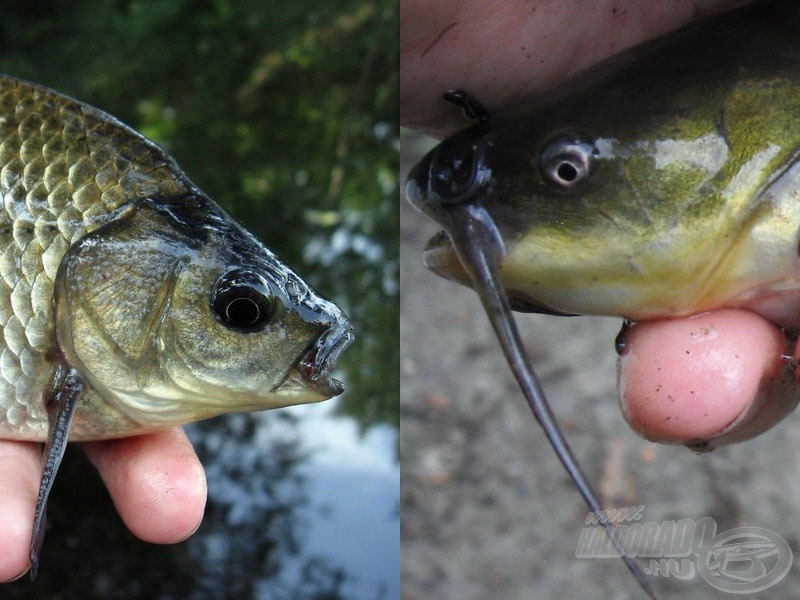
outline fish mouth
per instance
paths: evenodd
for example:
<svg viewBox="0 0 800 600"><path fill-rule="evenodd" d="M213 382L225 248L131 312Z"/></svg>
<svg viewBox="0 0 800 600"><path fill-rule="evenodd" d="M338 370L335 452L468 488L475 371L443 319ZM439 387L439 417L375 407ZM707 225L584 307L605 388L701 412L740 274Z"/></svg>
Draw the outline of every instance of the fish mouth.
<svg viewBox="0 0 800 600"><path fill-rule="evenodd" d="M355 339L352 327L349 322L345 321L328 329L319 336L313 344L301 357L295 364L287 380L275 391L279 393L289 393L302 391L304 395L312 394L319 396L319 400L327 399L341 394L344 390L344 386L341 381L333 378L332 374L339 356Z"/></svg>
<svg viewBox="0 0 800 600"><path fill-rule="evenodd" d="M422 252L423 262L426 267L435 274L468 287L472 287L471 280L458 257L446 232L442 230L435 234L427 243Z"/></svg>
<svg viewBox="0 0 800 600"><path fill-rule="evenodd" d="M435 234L427 243L423 250L423 261L426 267L434 273L446 279L460 284L467 287L473 288L473 282L464 268L446 232L442 230ZM517 290L506 288L506 292L511 308L516 312L546 314L560 316L576 316L572 313L563 311L545 304L525 293Z"/></svg>

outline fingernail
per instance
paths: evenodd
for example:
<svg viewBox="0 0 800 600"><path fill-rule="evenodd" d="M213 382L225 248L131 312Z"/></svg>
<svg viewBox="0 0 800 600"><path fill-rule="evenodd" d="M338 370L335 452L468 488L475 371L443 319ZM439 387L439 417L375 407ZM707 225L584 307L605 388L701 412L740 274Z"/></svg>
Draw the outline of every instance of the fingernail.
<svg viewBox="0 0 800 600"><path fill-rule="evenodd" d="M30 568L30 564L27 564L25 567L18 575L7 581L8 583L13 582L18 580L24 576L29 572Z"/></svg>

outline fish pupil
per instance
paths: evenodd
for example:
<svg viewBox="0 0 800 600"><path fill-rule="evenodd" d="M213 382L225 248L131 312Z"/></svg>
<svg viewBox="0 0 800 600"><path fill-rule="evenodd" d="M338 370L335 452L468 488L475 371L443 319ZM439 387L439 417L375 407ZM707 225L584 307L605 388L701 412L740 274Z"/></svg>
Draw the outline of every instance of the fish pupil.
<svg viewBox="0 0 800 600"><path fill-rule="evenodd" d="M268 293L268 289L259 282L250 279L249 275L238 272L233 272L219 280L212 294L211 303L213 311L218 321L228 328L239 331L250 332L261 330L273 318L274 310L272 298Z"/></svg>
<svg viewBox="0 0 800 600"><path fill-rule="evenodd" d="M240 326L248 326L258 321L261 312L257 303L251 298L234 298L228 305L224 311L229 322L237 324Z"/></svg>
<svg viewBox="0 0 800 600"><path fill-rule="evenodd" d="M566 182L570 183L574 182L578 175L578 170L575 166L568 162L562 162L557 169L557 174L559 178Z"/></svg>
<svg viewBox="0 0 800 600"><path fill-rule="evenodd" d="M260 329L270 319L270 300L254 288L243 286L229 288L217 295L214 305L217 315L224 325L234 329L250 331Z"/></svg>
<svg viewBox="0 0 800 600"><path fill-rule="evenodd" d="M548 182L562 189L568 189L576 186L588 178L592 170L593 161L597 156L597 151L592 143L576 138L558 138L546 146L541 155L540 164L543 175Z"/></svg>

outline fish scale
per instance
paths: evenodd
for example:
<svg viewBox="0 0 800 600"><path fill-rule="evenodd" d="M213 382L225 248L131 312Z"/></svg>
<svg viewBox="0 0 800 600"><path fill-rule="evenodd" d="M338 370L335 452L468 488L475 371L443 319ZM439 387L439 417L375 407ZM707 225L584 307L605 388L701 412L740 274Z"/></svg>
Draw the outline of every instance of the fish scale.
<svg viewBox="0 0 800 600"><path fill-rule="evenodd" d="M9 78L1 78L0 83L0 189L4 206L0 214L0 323L3 347L0 361L0 437L25 439L45 437L47 421L41 402L42 392L51 376L52 362L48 356L55 348L53 291L54 281L63 256L72 243L104 223L112 212L132 199L150 195L176 195L187 192L188 185L175 179L176 168L149 142L128 128L93 109L47 90L34 87ZM111 146L126 138L137 163L121 156L119 147ZM80 424L80 411L75 425Z"/></svg>
<svg viewBox="0 0 800 600"><path fill-rule="evenodd" d="M139 314L151 299L148 290L164 284L165 273L158 269L165 239L141 240L143 252L149 242L154 252L136 258L140 265L155 260L152 272L140 267L133 273L127 264L76 268L67 287L85 287L104 298L68 317L62 329L71 327L68 320L88 315L104 320L96 334L103 338L88 344L81 338L82 350L59 348L59 335L70 337L70 331L58 332L57 308L54 301L60 269L67 253L93 232L137 210L143 198L170 203L185 197L200 208L187 208L195 217L209 222L174 224L196 229L182 244L208 235L229 236L219 250L208 250L226 255L239 251L246 263L265 269L270 280L281 289L280 301L292 310L279 314L289 322L279 327L268 322L263 331L287 342L286 353L307 349L320 350L319 363L310 371L294 375L296 356L291 359L263 357L263 371L284 379L285 396L274 396L274 390L281 388L281 380L263 384L266 377L255 371L242 374L232 365L228 373L210 376L210 387L229 379L231 388L247 387L235 393L229 409L214 400L210 408L199 402L197 416L184 409L179 416L146 415L147 402L152 402L154 408L177 407L197 388L197 382L159 381L149 391L138 388L159 378L151 373L137 374L138 366L99 364L103 376L84 372L85 392L81 393L70 435L74 440L124 436L237 409L268 408L303 401L306 386L315 390L309 397L322 400L316 388L332 396L338 386L330 383L329 370L341 350L352 338L350 327L338 307L316 296L314 292L258 242L229 219L189 181L172 159L151 141L99 110L43 87L0 75L0 438L44 440L49 427L42 396L52 385L58 362L65 352L75 362L77 353L88 352L88 359L96 362L98 351L117 353L135 363L147 355L148 331L164 319L157 311L167 306L169 287L155 304L152 315ZM176 338L173 351L186 354L189 347L214 347L220 340L212 336L208 340L184 342ZM101 312L112 312L116 306L130 306L127 312L120 309L119 320L108 319ZM294 341L285 327L303 331L300 338L307 341ZM210 290L203 291L201 306L207 309ZM225 356L233 360L239 356L223 346ZM249 374L258 379L259 384L242 382ZM191 250L174 265L192 260ZM96 278L109 276L113 281L99 283ZM335 335L323 332L335 323ZM258 361L240 361L256 369ZM224 397L227 392L224 386L216 392ZM193 311L193 319L207 318ZM99 384L93 378L110 377Z"/></svg>
<svg viewBox="0 0 800 600"><path fill-rule="evenodd" d="M235 411L251 411L324 400L343 392L342 384L330 376L339 355L353 340L351 323L336 305L318 296L293 271L198 189L160 148L104 112L37 85L0 75L0 435L0 439L45 440L42 474L30 544L31 577L35 579L46 523L46 502L68 440L96 440L135 435Z"/></svg>

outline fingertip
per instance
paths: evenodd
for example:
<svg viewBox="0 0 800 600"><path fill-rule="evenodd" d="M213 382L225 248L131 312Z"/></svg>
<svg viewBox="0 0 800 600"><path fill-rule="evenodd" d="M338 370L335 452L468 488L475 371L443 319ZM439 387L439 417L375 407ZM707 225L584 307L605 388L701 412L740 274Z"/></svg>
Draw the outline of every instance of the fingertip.
<svg viewBox="0 0 800 600"><path fill-rule="evenodd" d="M2 440L0 444L0 489L4 490L0 497L0 582L8 582L20 578L30 569L29 551L34 510L37 496L41 471L41 459L37 444Z"/></svg>
<svg viewBox="0 0 800 600"><path fill-rule="evenodd" d="M655 321L636 324L626 335L626 351L620 359L621 406L626 419L634 430L651 441L682 443L714 439L739 424L758 400L760 405L765 401L760 392L764 382L773 378L787 364L782 358L786 341L778 327L756 314L742 310L724 309L686 318Z"/></svg>
<svg viewBox="0 0 800 600"><path fill-rule="evenodd" d="M119 514L132 533L145 541L161 544L177 543L191 536L198 529L203 517L207 494L205 472L182 428L173 428L136 437L85 444L87 454L98 469L111 495Z"/></svg>

